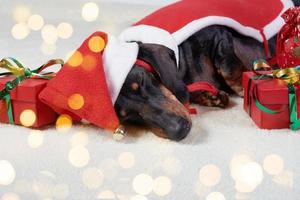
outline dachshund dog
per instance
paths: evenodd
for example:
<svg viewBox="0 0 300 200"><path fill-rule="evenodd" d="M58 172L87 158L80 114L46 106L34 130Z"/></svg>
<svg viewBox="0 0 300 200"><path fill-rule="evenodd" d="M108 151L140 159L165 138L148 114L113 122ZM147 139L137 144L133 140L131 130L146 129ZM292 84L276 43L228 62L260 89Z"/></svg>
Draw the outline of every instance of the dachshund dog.
<svg viewBox="0 0 300 200"><path fill-rule="evenodd" d="M263 59L266 57L264 47L261 43L250 37L246 37L227 27L223 26L215 25L203 29L193 35L185 41L179 47L179 52L180 60L179 67L177 67L175 55L173 51L164 46L153 44L139 44L140 48L138 58L150 64L154 69L156 73L151 73L137 64L135 64L128 76L115 105L115 108L122 123L130 123L145 126L152 128L155 134L161 137L177 141L184 139L190 131L192 124L190 116L184 104L189 102L205 106L227 108L229 101L229 94L236 94L243 97L242 78L242 73L250 69L254 61L258 59ZM196 92L189 94L186 85L199 81L205 81L210 83L218 89L217 95L202 91ZM276 36L269 40L270 55L274 56L275 52ZM293 1L297 7L300 5L300 0Z"/></svg>

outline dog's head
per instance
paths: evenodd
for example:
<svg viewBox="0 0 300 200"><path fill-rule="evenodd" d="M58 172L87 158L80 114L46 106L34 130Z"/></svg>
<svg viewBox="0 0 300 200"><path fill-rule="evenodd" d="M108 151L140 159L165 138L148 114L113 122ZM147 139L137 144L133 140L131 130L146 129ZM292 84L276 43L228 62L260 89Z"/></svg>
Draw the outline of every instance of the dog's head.
<svg viewBox="0 0 300 200"><path fill-rule="evenodd" d="M147 126L151 128L156 135L178 141L184 139L191 129L191 120L188 111L183 105L183 104L188 102L189 96L185 85L182 80L178 77L177 68L175 58L173 51L165 47L158 45L140 44L139 58L152 65L152 66L156 72L154 75L136 64L128 75L115 105L116 111L122 123L127 122Z"/></svg>

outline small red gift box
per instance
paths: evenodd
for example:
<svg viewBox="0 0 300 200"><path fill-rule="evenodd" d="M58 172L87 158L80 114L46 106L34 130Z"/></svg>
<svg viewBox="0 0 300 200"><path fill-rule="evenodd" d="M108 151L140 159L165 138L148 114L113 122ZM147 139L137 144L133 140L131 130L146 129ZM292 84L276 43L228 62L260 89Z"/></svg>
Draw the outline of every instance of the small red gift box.
<svg viewBox="0 0 300 200"><path fill-rule="evenodd" d="M12 109L13 113L14 123L20 125L36 128L54 123L57 118L57 114L49 107L40 101L38 97L39 93L46 87L48 80L36 78L32 78L25 80L21 83L14 89L10 92ZM0 101L0 122L9 123L8 112L5 99ZM0 77L0 92L4 88L6 83L12 80L16 77L8 76L10 77Z"/></svg>
<svg viewBox="0 0 300 200"><path fill-rule="evenodd" d="M283 80L276 79L258 80L252 80L253 77L258 76L252 72L245 72L243 75L244 100L244 108L249 114L258 127L265 129L279 129L290 128L291 121L290 120L289 97L289 93L287 85ZM274 114L269 114L265 112L258 108L255 102L254 95L254 91L256 96L256 97L262 105L271 110L280 110L281 112ZM297 98L297 111L298 117L300 114L300 98ZM299 97L300 95L300 85L295 85L296 92L296 96Z"/></svg>

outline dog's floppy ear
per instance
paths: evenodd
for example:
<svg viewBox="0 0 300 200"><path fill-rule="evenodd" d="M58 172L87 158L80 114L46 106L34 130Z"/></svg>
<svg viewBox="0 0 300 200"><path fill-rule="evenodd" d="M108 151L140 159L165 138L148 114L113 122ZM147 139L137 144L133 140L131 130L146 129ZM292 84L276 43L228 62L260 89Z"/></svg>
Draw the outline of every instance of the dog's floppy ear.
<svg viewBox="0 0 300 200"><path fill-rule="evenodd" d="M176 59L174 51L164 46L156 44L147 44L139 43L140 48L138 58L150 64L154 69L158 75L161 81L177 98L181 102L186 104L189 100L189 94L186 86L181 78L179 77L178 68L176 64Z"/></svg>

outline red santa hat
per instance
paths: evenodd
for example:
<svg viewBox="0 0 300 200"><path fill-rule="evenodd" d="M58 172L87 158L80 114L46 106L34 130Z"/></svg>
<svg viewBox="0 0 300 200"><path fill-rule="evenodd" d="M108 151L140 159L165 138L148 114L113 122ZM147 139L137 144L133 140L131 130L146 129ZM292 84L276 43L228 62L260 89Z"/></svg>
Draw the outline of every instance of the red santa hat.
<svg viewBox="0 0 300 200"><path fill-rule="evenodd" d="M162 8L146 17L125 30L121 33L120 38L125 41L139 41L145 43L151 43L163 45L173 50L175 53L178 64L179 56L178 44L179 45L195 33L204 28L213 25L220 25L227 26L234 29L243 35L251 37L261 42L265 42L269 39L276 35L284 24L284 20L280 17L284 12L294 5L292 0L251 0L247 1L235 0L181 0Z"/></svg>
<svg viewBox="0 0 300 200"><path fill-rule="evenodd" d="M102 32L96 32L86 39L83 43L74 53L68 61L52 80L50 80L46 88L40 94L40 99L51 107L57 112L61 114L67 114L74 119L84 119L102 128L113 131L117 129L119 125L119 120L115 111L114 106L121 89L126 78L136 60L138 52L138 45L135 43L127 43L118 41L117 39Z"/></svg>

